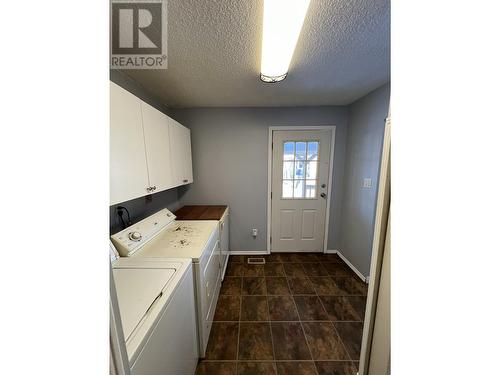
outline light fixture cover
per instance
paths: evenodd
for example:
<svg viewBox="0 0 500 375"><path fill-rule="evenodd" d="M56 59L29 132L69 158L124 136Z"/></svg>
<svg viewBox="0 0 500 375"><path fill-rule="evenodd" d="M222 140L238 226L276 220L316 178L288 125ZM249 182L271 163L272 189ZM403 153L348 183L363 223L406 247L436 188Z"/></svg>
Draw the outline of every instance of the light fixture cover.
<svg viewBox="0 0 500 375"><path fill-rule="evenodd" d="M309 6L310 0L264 0L263 39L262 47L261 78L264 82L277 82L282 80L286 77L292 56L294 52L307 11Z"/></svg>

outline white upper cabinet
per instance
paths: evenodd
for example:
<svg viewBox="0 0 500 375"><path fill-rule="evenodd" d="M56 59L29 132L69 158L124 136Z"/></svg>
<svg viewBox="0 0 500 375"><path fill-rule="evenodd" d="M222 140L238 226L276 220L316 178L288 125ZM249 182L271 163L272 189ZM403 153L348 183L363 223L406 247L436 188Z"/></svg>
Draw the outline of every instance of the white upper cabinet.
<svg viewBox="0 0 500 375"><path fill-rule="evenodd" d="M177 185L174 182L172 174L170 141L169 132L169 122L167 116L146 103L141 103L142 110L144 134L148 170L149 174L149 183L154 193L168 189Z"/></svg>
<svg viewBox="0 0 500 375"><path fill-rule="evenodd" d="M191 143L190 130L169 117L170 142L171 154L172 170L174 182L176 186L187 184L193 182L192 160L191 149Z"/></svg>
<svg viewBox="0 0 500 375"><path fill-rule="evenodd" d="M183 126L114 83L111 83L110 132L110 205L115 204L193 182L191 150L190 130Z"/></svg>
<svg viewBox="0 0 500 375"><path fill-rule="evenodd" d="M148 194L147 187L149 187L148 175L145 154L145 148L141 115L141 100L114 83L111 83L110 100L110 189L111 205L142 196Z"/></svg>

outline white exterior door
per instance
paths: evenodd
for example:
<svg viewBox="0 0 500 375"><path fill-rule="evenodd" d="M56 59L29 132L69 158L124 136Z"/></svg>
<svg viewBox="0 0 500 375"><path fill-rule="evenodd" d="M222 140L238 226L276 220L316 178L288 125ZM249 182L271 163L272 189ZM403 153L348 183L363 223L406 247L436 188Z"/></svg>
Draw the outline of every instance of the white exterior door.
<svg viewBox="0 0 500 375"><path fill-rule="evenodd" d="M332 130L315 130L307 131L273 131L271 218L271 252L289 251L320 252L324 251L325 225L328 194L330 194L329 179Z"/></svg>

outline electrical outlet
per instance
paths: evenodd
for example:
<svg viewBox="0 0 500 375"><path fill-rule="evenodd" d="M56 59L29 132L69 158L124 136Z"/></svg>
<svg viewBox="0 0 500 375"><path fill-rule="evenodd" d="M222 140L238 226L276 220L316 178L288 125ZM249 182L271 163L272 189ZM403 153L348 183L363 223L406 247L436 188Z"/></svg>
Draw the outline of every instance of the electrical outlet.
<svg viewBox="0 0 500 375"><path fill-rule="evenodd" d="M255 228L253 228L252 231L252 235L254 238L257 237L258 234L258 230Z"/></svg>
<svg viewBox="0 0 500 375"><path fill-rule="evenodd" d="M372 179L370 178L364 178L363 183L363 188L371 188L372 186Z"/></svg>

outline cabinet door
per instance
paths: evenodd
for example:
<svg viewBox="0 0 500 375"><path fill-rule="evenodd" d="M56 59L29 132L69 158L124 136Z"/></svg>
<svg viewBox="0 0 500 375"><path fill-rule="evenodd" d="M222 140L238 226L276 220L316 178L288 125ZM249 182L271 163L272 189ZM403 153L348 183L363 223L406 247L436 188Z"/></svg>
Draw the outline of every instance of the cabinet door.
<svg viewBox="0 0 500 375"><path fill-rule="evenodd" d="M146 155L150 186L154 189L153 192L154 193L174 187L174 183L172 174L169 129L168 117L158 110L146 103L141 102L145 144L146 146Z"/></svg>
<svg viewBox="0 0 500 375"><path fill-rule="evenodd" d="M147 170L141 112L141 100L112 82L110 85L110 203L111 205L146 195L149 184Z"/></svg>
<svg viewBox="0 0 500 375"><path fill-rule="evenodd" d="M174 182L176 186L182 185L193 182L191 147L191 143L190 130L174 120L169 118L170 137L172 170Z"/></svg>

